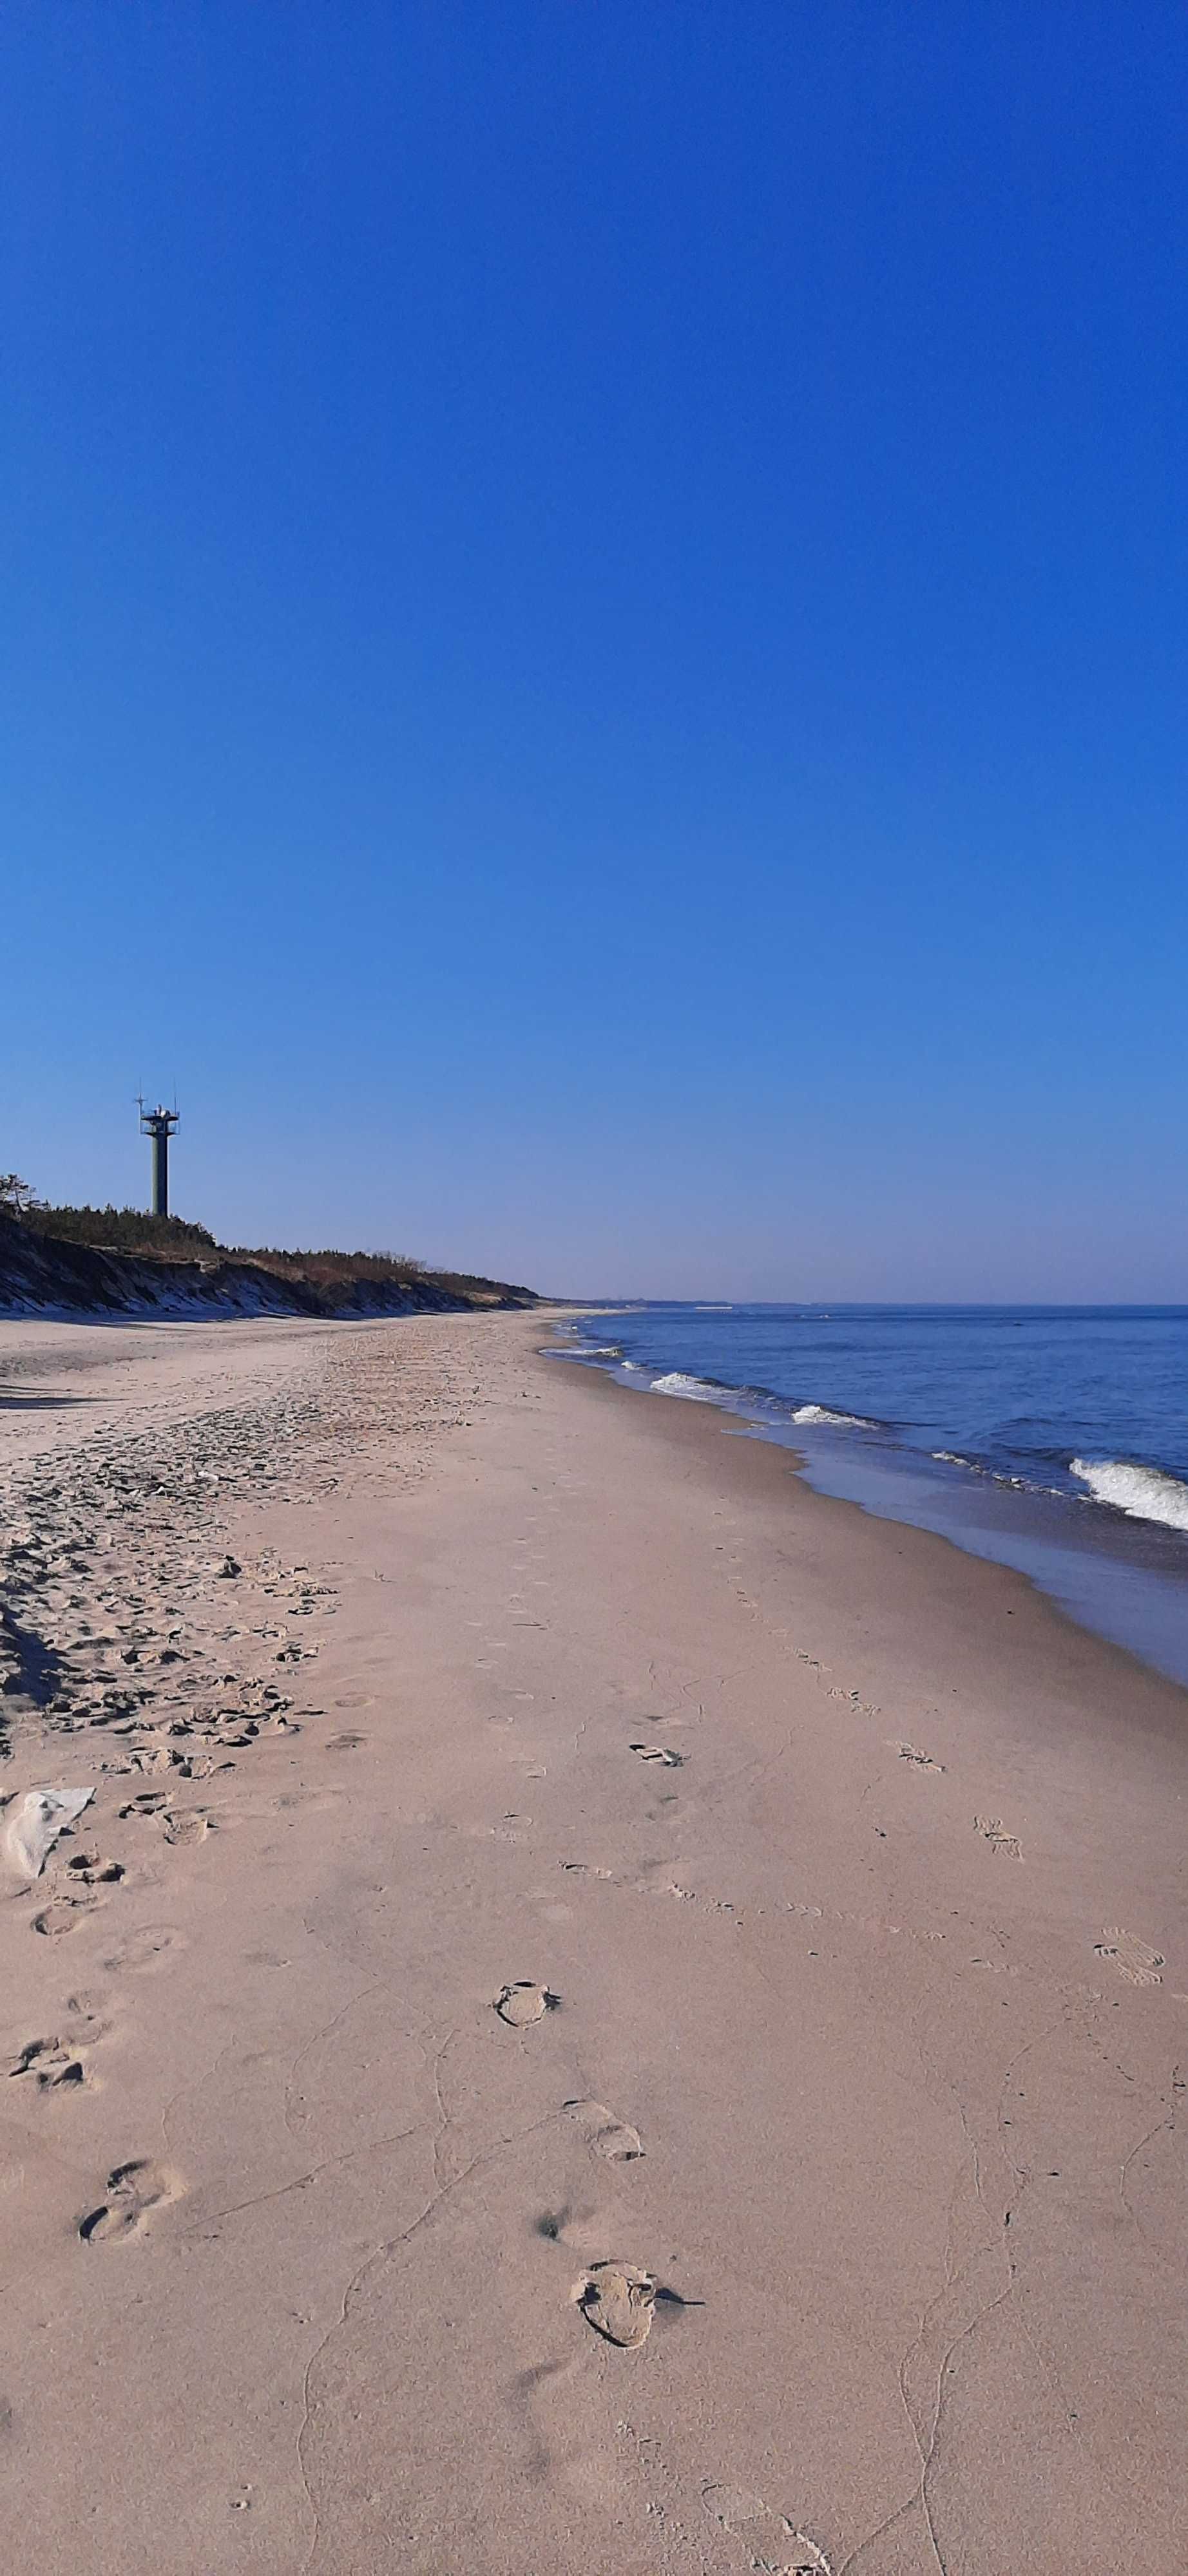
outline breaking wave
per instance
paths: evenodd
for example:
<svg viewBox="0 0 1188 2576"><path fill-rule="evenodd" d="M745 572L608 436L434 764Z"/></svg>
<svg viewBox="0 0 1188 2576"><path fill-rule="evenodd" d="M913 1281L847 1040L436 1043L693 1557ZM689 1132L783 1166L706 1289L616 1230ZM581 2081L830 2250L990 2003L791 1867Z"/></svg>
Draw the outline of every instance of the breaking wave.
<svg viewBox="0 0 1188 2576"><path fill-rule="evenodd" d="M870 1418L834 1409L815 1403L807 1403L794 1410L791 1417L794 1422L805 1425L820 1424L842 1427L858 1427L876 1429L880 1426Z"/></svg>
<svg viewBox="0 0 1188 2576"><path fill-rule="evenodd" d="M729 1388L677 1370L652 1379L649 1391L698 1402L722 1404L732 1408L742 1402L755 1403L782 1414L783 1407L764 1397L763 1390L752 1388ZM881 1426L873 1419L815 1403L806 1403L791 1411L790 1420L804 1426L816 1425L877 1430Z"/></svg>
<svg viewBox="0 0 1188 2576"><path fill-rule="evenodd" d="M1094 1501L1107 1504L1129 1516L1188 1532L1188 1485L1165 1472L1131 1462L1108 1460L1094 1462L1073 1458L1069 1472L1087 1486Z"/></svg>
<svg viewBox="0 0 1188 2576"><path fill-rule="evenodd" d="M672 1372L652 1380L650 1391L694 1401L713 1403L720 1401L723 1391L693 1376L680 1372Z"/></svg>

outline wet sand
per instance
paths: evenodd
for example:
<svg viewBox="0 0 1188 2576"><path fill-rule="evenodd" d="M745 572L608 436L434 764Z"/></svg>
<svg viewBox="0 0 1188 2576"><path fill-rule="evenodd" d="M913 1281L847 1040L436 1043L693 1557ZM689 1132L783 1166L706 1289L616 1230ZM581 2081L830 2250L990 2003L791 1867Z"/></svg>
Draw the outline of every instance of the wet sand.
<svg viewBox="0 0 1188 2576"><path fill-rule="evenodd" d="M0 2495L24 2576L204 2576L242 2568L332 2576L727 2576L748 2569L947 2576L1178 2576L1188 2558L1184 2181L1186 1695L1067 1622L1017 1576L805 1490L788 1457L695 1408L645 1400L536 1354L541 1320L500 1315L376 1325L0 1326L0 1496L5 1538L0 1846L32 1788L94 1789L36 1878L0 1862Z"/></svg>

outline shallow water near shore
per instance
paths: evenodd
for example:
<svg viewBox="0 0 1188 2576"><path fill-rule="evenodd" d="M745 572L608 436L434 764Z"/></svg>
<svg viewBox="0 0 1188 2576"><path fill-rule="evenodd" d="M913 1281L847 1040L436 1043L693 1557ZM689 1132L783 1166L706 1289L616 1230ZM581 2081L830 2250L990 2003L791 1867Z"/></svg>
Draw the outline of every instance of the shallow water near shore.
<svg viewBox="0 0 1188 2576"><path fill-rule="evenodd" d="M814 1489L948 1538L968 1551L1023 1572L1083 1624L1188 1685L1188 1308L839 1308L652 1305L591 1313L563 1327L559 1354L606 1370L634 1391L714 1405L738 1417L747 1432L794 1448Z"/></svg>

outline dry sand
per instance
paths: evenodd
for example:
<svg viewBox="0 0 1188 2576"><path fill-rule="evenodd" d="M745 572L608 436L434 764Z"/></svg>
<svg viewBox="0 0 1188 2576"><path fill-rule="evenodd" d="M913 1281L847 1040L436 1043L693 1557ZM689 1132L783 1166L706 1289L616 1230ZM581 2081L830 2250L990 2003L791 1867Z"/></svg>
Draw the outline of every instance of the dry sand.
<svg viewBox="0 0 1188 2576"><path fill-rule="evenodd" d="M1070 1626L1017 1578L804 1491L786 1458L694 1408L642 1400L536 1354L538 1318L0 1329L6 1623L1 1845L29 1790L95 1788L34 1880L0 1866L0 2528L20 2576L304 2576L708 2576L806 2568L843 2576L1181 2576L1188 2560L1186 2493L1184 1695Z"/></svg>

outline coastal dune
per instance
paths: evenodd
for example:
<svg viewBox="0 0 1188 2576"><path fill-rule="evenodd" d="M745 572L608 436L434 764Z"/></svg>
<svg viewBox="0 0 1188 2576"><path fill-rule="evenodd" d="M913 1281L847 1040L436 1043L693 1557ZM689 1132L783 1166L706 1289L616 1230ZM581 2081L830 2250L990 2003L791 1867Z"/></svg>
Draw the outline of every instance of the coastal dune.
<svg viewBox="0 0 1188 2576"><path fill-rule="evenodd" d="M947 2576L1176 2576L1188 2560L1183 2082L1188 1953L1183 1892L1186 1695L1072 1624L1017 1576L804 1489L790 1457L705 1408L648 1400L540 1351L540 1316L0 1328L5 1553L0 1841L0 2493L27 2576L196 2576L242 2568L318 2576L738 2576L748 2570ZM26 1800L92 1791L30 1875Z"/></svg>

